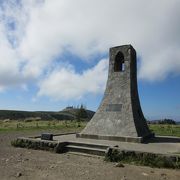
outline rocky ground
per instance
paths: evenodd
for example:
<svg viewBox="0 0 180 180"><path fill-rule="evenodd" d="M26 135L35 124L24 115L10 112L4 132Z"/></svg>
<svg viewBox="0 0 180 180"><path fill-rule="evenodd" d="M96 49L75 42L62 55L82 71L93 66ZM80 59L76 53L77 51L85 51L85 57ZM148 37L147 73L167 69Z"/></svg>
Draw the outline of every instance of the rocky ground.
<svg viewBox="0 0 180 180"><path fill-rule="evenodd" d="M82 156L71 154L57 154L49 152L37 150L24 149L20 148L15 148L10 145L11 140L18 136L24 136L24 134L19 132L13 132L9 133L0 133L0 179L3 180L15 179L30 180L40 180L45 179L52 180L56 179L63 180L109 180L144 180L180 180L180 170L162 169L130 165L124 164L125 165L115 163L105 162L102 157ZM30 135L37 135L37 131L36 133L25 133L25 136Z"/></svg>

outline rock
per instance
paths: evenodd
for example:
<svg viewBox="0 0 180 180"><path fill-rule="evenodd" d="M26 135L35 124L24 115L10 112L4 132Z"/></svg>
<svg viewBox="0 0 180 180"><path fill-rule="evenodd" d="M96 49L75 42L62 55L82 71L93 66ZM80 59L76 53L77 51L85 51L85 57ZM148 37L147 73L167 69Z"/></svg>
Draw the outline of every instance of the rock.
<svg viewBox="0 0 180 180"><path fill-rule="evenodd" d="M22 162L22 159L17 159L18 162Z"/></svg>
<svg viewBox="0 0 180 180"><path fill-rule="evenodd" d="M147 176L148 176L148 174L143 172L142 175Z"/></svg>
<svg viewBox="0 0 180 180"><path fill-rule="evenodd" d="M5 123L10 122L10 119L6 119L2 121Z"/></svg>
<svg viewBox="0 0 180 180"><path fill-rule="evenodd" d="M57 167L57 165L51 165L50 168L52 169Z"/></svg>
<svg viewBox="0 0 180 180"><path fill-rule="evenodd" d="M168 179L167 174L163 173L161 175L163 180L167 180Z"/></svg>
<svg viewBox="0 0 180 180"><path fill-rule="evenodd" d="M165 180L167 179L167 174L163 173L161 173L162 179Z"/></svg>
<svg viewBox="0 0 180 180"><path fill-rule="evenodd" d="M63 163L63 161L59 161L56 163L61 164Z"/></svg>
<svg viewBox="0 0 180 180"><path fill-rule="evenodd" d="M166 174L165 173L161 173L161 176L166 176Z"/></svg>
<svg viewBox="0 0 180 180"><path fill-rule="evenodd" d="M117 163L116 162L115 167L123 167L125 166L121 163Z"/></svg>
<svg viewBox="0 0 180 180"><path fill-rule="evenodd" d="M124 176L120 179L123 180L127 180L126 176Z"/></svg>
<svg viewBox="0 0 180 180"><path fill-rule="evenodd" d="M16 177L18 177L22 176L22 173L20 172L19 171L16 175Z"/></svg>
<svg viewBox="0 0 180 180"><path fill-rule="evenodd" d="M54 167L54 165L51 165L50 168L53 169Z"/></svg>

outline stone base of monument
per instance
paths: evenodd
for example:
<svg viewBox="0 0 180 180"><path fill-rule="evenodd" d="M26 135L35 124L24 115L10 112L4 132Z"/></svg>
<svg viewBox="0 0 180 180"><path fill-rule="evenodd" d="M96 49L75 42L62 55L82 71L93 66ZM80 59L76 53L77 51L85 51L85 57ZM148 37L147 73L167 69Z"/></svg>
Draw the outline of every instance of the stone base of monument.
<svg viewBox="0 0 180 180"><path fill-rule="evenodd" d="M56 139L56 140L46 140L41 138L41 136L31 137L19 137L15 140L11 142L12 145L16 147L20 147L34 149L44 150L49 151L53 151L57 153L64 153L69 152L73 153L88 154L101 156L105 156L105 154L107 150L109 147L109 145L105 144L94 143L90 142L83 142L74 140L75 134L73 134L69 133L71 134L54 135L54 139ZM60 137L66 138L62 141L57 141L57 138L58 137L62 138Z"/></svg>
<svg viewBox="0 0 180 180"><path fill-rule="evenodd" d="M52 151L56 153L71 153L81 155L92 155L105 156L108 160L113 160L115 156L117 160L117 158L122 159L122 157L125 159L132 158L136 160L141 160L149 157L153 164L155 160L157 163L160 159L162 163L162 166L158 164L157 168L158 167L164 167L163 164L168 164L168 167L173 168L180 168L180 137L170 137L160 136L149 139L145 143L141 143L123 142L111 140L104 140L94 139L80 138L76 138L76 133L70 133L66 134L53 134L53 140L41 140L41 136L31 137L20 137L11 142L11 144L17 147L29 148L33 149L40 150Z"/></svg>
<svg viewBox="0 0 180 180"><path fill-rule="evenodd" d="M154 137L154 133L149 134L143 137L138 137L122 136L115 136L101 135L87 134L83 134L79 133L75 135L77 136L75 137L80 138L94 139L101 140L118 141L122 142L126 142L141 143L145 142L146 140Z"/></svg>
<svg viewBox="0 0 180 180"><path fill-rule="evenodd" d="M15 146L36 149L47 150L54 151L58 153L67 152L78 152L83 153L100 155L104 155L106 151L109 147L118 147L119 149L133 151L146 152L160 154L170 154L174 155L176 154L180 156L180 138L178 137L156 136L153 138L149 139L143 143L123 142L111 140L107 140L103 139L99 140L96 136L96 139L79 138L75 137L80 135L81 134L76 135L76 133L69 133L65 134L54 134L53 136L53 140L49 141L50 140L41 140L41 136L31 137L20 137L16 139L11 144Z"/></svg>
<svg viewBox="0 0 180 180"><path fill-rule="evenodd" d="M108 145L98 144L90 143L86 143L73 141L69 141L65 143L67 144L62 148L62 146L57 146L56 151L57 153L66 152L85 154L88 154L101 156L105 156L105 154L107 150L109 147Z"/></svg>

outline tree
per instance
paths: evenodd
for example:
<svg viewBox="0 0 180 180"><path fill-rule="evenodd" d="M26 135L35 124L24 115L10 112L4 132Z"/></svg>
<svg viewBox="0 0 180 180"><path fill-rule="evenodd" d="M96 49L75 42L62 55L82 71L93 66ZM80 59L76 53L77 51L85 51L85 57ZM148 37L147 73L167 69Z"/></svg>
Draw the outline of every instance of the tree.
<svg viewBox="0 0 180 180"><path fill-rule="evenodd" d="M175 125L176 123L174 120L170 119L165 119L161 121L160 124L171 124Z"/></svg>
<svg viewBox="0 0 180 180"><path fill-rule="evenodd" d="M83 119L88 117L87 112L84 106L83 105L82 103L80 107L80 108L77 109L76 116L77 121L81 121Z"/></svg>

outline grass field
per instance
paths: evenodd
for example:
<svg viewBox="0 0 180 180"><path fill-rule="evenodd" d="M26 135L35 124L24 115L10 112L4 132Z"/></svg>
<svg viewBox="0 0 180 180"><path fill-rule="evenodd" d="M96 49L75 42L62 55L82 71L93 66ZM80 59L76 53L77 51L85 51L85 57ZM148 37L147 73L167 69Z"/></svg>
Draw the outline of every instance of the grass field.
<svg viewBox="0 0 180 180"><path fill-rule="evenodd" d="M27 121L29 122L23 121L17 121L13 120L15 121L0 121L0 132L20 131L24 131L43 130L60 130L64 129L65 130L78 131L84 128L86 124L86 122L80 122L67 120L65 121Z"/></svg>
<svg viewBox="0 0 180 180"><path fill-rule="evenodd" d="M149 126L150 130L152 130L156 135L169 136L175 136L180 137L180 125L174 125L158 124L152 124L150 125Z"/></svg>
<svg viewBox="0 0 180 180"><path fill-rule="evenodd" d="M67 120L65 121L38 121L34 120L30 121L17 121L13 120L15 121L0 121L0 132L19 131L24 131L43 130L64 130L79 131L83 129L86 126L87 122L80 122ZM152 131L157 135L172 136L176 136L180 137L180 125L174 125L156 124L152 124L150 125L149 126L150 130Z"/></svg>

